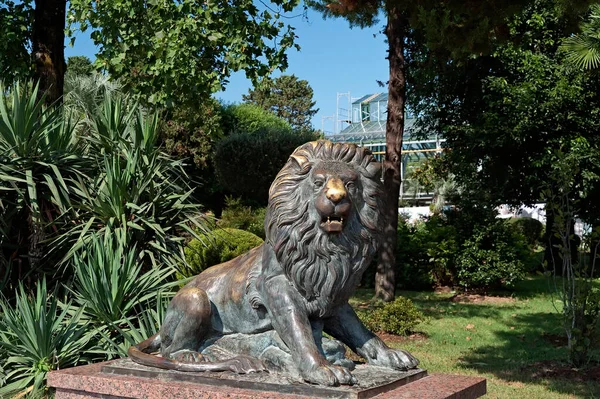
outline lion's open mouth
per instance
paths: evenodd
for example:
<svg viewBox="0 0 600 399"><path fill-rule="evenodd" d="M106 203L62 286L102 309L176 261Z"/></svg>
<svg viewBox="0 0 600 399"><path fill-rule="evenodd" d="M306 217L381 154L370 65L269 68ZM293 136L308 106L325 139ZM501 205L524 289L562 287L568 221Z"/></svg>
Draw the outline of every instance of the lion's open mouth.
<svg viewBox="0 0 600 399"><path fill-rule="evenodd" d="M331 215L333 216L323 217L321 224L321 228L327 232L342 232L344 225L344 218L336 215Z"/></svg>

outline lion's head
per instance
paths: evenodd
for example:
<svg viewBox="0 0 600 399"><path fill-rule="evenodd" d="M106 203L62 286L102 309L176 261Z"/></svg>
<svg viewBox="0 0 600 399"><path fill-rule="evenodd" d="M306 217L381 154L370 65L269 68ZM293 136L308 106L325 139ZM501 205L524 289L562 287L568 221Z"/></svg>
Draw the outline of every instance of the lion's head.
<svg viewBox="0 0 600 399"><path fill-rule="evenodd" d="M271 185L265 226L267 243L273 247L276 257L288 278L307 301L307 305L320 314L326 313L329 306L338 296L350 295L376 250L381 227L382 189L380 178L380 166L368 150L352 144L331 142L321 140L304 144L296 149Z"/></svg>

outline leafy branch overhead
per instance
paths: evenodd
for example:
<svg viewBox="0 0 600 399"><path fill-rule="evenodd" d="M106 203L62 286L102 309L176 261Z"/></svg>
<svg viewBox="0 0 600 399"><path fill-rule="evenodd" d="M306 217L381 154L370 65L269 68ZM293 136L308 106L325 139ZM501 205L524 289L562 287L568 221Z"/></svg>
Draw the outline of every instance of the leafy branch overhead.
<svg viewBox="0 0 600 399"><path fill-rule="evenodd" d="M169 105L173 102L204 98L224 88L232 72L244 70L247 77L256 82L276 69L288 67L286 52L290 47L300 48L295 43L294 28L281 21L282 15L290 11L298 4L298 0L277 0L273 2L277 12L257 7L252 0L244 0L233 3L223 0L199 2L192 0L173 2L122 0L95 1L91 0L75 0L70 2L68 21L73 25L77 23L82 31L91 30L91 37L99 48L96 63L114 78L123 78L127 87L147 96L149 103Z"/></svg>

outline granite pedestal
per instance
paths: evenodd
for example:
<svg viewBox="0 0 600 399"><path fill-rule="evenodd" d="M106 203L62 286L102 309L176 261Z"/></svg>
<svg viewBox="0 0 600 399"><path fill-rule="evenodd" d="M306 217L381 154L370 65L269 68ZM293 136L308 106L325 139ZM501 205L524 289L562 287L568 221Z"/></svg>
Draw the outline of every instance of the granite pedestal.
<svg viewBox="0 0 600 399"><path fill-rule="evenodd" d="M51 372L48 377L48 385L56 389L56 399L88 399L93 398L116 399L120 398L137 399L161 399L165 398L182 399L195 398L228 399L248 399L253 398L272 399L328 398L335 399L406 399L467 399L478 398L486 393L486 379L475 377L439 374L428 376L426 371L419 369L406 373L396 372L374 366L360 365L353 372L360 384L350 387L321 387L309 384L289 381L277 374L260 373L239 376L230 372L216 373L196 373L165 371L138 365L128 360L117 360L108 362Z"/></svg>

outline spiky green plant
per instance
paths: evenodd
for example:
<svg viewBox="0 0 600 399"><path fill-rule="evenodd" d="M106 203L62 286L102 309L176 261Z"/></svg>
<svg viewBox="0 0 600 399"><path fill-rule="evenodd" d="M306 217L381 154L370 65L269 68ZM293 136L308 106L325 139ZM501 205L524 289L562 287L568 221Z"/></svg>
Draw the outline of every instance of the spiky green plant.
<svg viewBox="0 0 600 399"><path fill-rule="evenodd" d="M4 383L0 387L0 397L11 397L19 394L34 397L44 393L46 376L49 371L72 366L86 361L85 352L90 337L86 329L80 325L81 310L73 312L70 303L61 308L55 292L48 292L45 279L38 284L34 296L29 296L22 285L17 290L13 306L4 297L0 300L1 316L0 320L0 369L4 370Z"/></svg>
<svg viewBox="0 0 600 399"><path fill-rule="evenodd" d="M145 264L157 267L164 265L176 266L184 263L182 231L195 236L195 230L203 231L207 230L200 212L200 206L192 201L193 188L180 160L176 160L165 154L156 145L159 133L157 115L147 116L144 110L126 103L124 99L107 96L100 115L93 117L92 130L88 135L92 152L97 156L100 173L93 179L87 179L81 176L73 180L74 189L73 202L77 225L61 237L59 246L70 248L65 260L72 258L74 253L89 241L92 234L103 234L108 229L125 229L131 241L140 253Z"/></svg>
<svg viewBox="0 0 600 399"><path fill-rule="evenodd" d="M89 164L84 154L84 147L76 135L72 119L59 107L45 107L43 95L38 100L38 86L29 86L17 83L8 91L8 95L0 97L0 190L3 194L0 205L12 245L17 248L18 261L35 266L41 255L45 252L43 242L46 236L54 232L46 227L56 222L56 218L70 208L69 181L76 176L85 176L89 169ZM0 84L0 92L5 93L5 89Z"/></svg>
<svg viewBox="0 0 600 399"><path fill-rule="evenodd" d="M168 305L174 293L167 290L168 291L158 291L154 297L149 299L147 303L143 305L141 310L133 316L124 319L120 325L115 325L116 334L110 334L110 331L106 328L99 330L99 334L103 341L102 353L109 352L119 357L125 357L130 346L141 342L156 333L164 319Z"/></svg>
<svg viewBox="0 0 600 399"><path fill-rule="evenodd" d="M103 102L104 98L107 93L113 95L120 93L122 88L120 84L106 76L98 73L94 73L88 76L71 74L67 73L65 77L64 88L65 93L63 103L66 108L80 115L84 118L91 115L95 115Z"/></svg>
<svg viewBox="0 0 600 399"><path fill-rule="evenodd" d="M143 265L140 261L140 254L135 245L130 243L130 239L125 229L107 230L101 237L97 234L92 235L90 242L73 257L75 278L69 289L75 298L75 303L81 308L83 313L82 318L92 325L97 326L118 326L125 318L133 316L147 305L149 300L155 297L157 291L165 289L169 286L169 278L176 272L170 267L154 268L144 271Z"/></svg>
<svg viewBox="0 0 600 399"><path fill-rule="evenodd" d="M589 18L580 25L580 33L564 39L561 49L565 52L568 60L578 67L585 69L594 69L600 67L600 4L593 4L590 9Z"/></svg>

